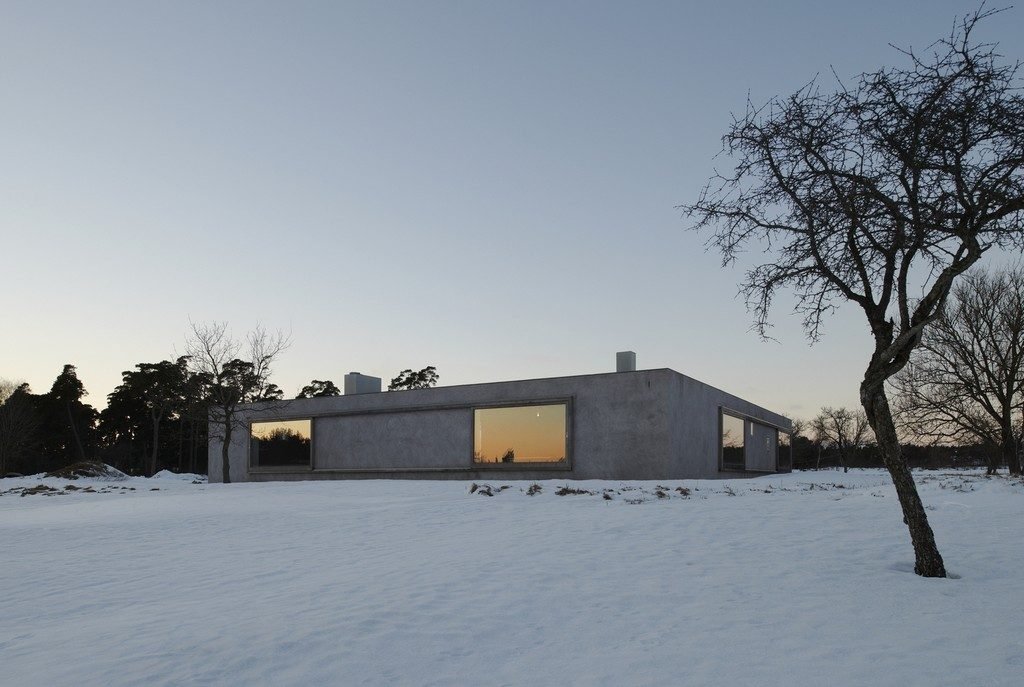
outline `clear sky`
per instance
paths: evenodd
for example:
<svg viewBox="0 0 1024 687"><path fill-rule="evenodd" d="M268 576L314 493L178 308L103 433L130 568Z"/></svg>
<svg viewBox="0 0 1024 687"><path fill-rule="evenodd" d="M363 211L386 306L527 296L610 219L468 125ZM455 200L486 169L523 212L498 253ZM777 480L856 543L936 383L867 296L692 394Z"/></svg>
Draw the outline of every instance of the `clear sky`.
<svg viewBox="0 0 1024 687"><path fill-rule="evenodd" d="M731 112L742 110L748 92L755 101L790 92L831 67L845 77L900 59L888 43L923 47L949 31L954 17L977 6L967 2L469 2L5 2L0 5L0 253L3 269L0 377L29 381L36 392L46 391L65 362L76 364L94 405L102 407L124 369L180 354L189 321L227 320L240 336L257 323L290 331L294 342L277 366L274 380L291 396L313 378L336 381L353 369L388 379L402 369L436 365L442 385L612 371L617 350L636 350L639 368L669 367L790 416L810 417L824 404L853 406L870 343L860 314L847 307L829 322L823 341L810 348L782 299L775 318L777 342L763 342L749 330L751 319L736 294L742 268L722 269L717 255L703 252L706 237L689 232L676 206L693 200L712 169ZM1024 57L1024 7L983 25L981 34L1013 58Z"/></svg>

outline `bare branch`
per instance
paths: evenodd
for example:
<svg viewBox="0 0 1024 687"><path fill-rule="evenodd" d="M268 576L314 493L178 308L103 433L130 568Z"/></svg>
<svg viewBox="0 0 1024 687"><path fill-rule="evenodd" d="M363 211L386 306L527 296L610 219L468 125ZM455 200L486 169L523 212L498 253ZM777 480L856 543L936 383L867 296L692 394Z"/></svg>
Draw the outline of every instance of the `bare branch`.
<svg viewBox="0 0 1024 687"><path fill-rule="evenodd" d="M210 436L221 440L222 480L230 483L229 447L235 428L245 428L245 423L238 411L241 405L257 406L281 399L281 391L270 382L271 368L276 359L290 344L290 337L282 332L269 333L259 325L242 340L233 338L225 322L203 323L190 322L192 332L185 346L191 371L207 379L209 398L208 409L211 421ZM238 357L244 353L248 360Z"/></svg>
<svg viewBox="0 0 1024 687"><path fill-rule="evenodd" d="M921 55L909 49L899 51L907 63L866 73L828 94L813 81L789 96L758 105L749 102L723 138L723 151L733 159L733 171L713 176L694 203L681 206L693 229L710 231L709 246L721 252L723 265L733 264L746 249L768 247L768 259L747 270L741 289L760 335L766 338L775 293L791 289L808 338L819 339L824 320L841 301L853 302L862 310L873 337L873 349L860 390L861 401L896 487L917 555L917 572L942 577L945 570L909 469L902 455L885 388L886 382L904 368L944 308L955 282L992 247L1024 247L1024 104L1018 76L1020 63L1003 63L993 47L972 39L977 24L997 13L982 6L956 22L949 36L934 43Z"/></svg>
<svg viewBox="0 0 1024 687"><path fill-rule="evenodd" d="M989 470L994 472L1002 458L1014 473L1020 472L1017 442L1016 418L1024 405L1024 268L1019 266L999 272L972 271L954 289L952 301L926 332L919 349L905 368L891 380L898 397L897 413L905 430L925 439L957 441L977 441L994 448Z"/></svg>

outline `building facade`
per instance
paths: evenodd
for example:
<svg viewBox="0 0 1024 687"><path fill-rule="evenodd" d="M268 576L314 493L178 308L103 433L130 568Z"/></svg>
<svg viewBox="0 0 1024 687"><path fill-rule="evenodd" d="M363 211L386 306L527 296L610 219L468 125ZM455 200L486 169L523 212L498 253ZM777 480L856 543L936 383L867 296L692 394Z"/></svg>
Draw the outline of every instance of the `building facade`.
<svg viewBox="0 0 1024 687"><path fill-rule="evenodd" d="M240 408L229 456L231 481L368 478L491 479L600 479L633 480L712 478L789 471L791 420L669 369L657 369L456 386L407 391L367 392L366 378L350 385L363 391L340 396L268 402ZM221 442L212 435L209 448L210 481L221 481Z"/></svg>

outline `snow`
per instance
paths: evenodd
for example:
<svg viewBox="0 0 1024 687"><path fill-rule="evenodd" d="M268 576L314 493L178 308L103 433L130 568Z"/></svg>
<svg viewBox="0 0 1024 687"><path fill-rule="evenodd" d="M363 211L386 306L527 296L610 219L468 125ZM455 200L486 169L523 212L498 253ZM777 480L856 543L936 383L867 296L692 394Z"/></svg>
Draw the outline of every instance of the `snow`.
<svg viewBox="0 0 1024 687"><path fill-rule="evenodd" d="M75 480L85 478L108 482L123 481L129 479L128 475L109 465L93 461L75 463L45 476Z"/></svg>
<svg viewBox="0 0 1024 687"><path fill-rule="evenodd" d="M206 482L208 478L204 475L199 475L191 473L175 473L169 470L164 469L154 474L151 479L169 479L190 482Z"/></svg>
<svg viewBox="0 0 1024 687"><path fill-rule="evenodd" d="M912 552L891 484L883 471L778 474L749 480L622 483L545 481L539 494L527 496L528 482L490 482L492 497L457 481L350 481L193 485L194 476L109 482L32 477L0 479L0 683L15 685L466 685L574 684L583 685L1019 685L1024 668L1024 550L1019 537L1024 491L1021 481L963 473L916 473L941 550L956 579L924 579L912 574ZM557 496L556 488L568 484L594 493ZM20 496L40 483L56 491Z"/></svg>

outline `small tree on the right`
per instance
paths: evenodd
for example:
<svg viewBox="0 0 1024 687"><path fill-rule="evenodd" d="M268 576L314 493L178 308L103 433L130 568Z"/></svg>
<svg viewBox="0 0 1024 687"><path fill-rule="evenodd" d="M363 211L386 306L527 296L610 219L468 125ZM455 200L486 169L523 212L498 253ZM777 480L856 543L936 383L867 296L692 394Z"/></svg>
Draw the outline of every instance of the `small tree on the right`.
<svg viewBox="0 0 1024 687"><path fill-rule="evenodd" d="M824 407L819 414L810 422L819 448L817 467L820 467L821 448L828 447L834 450L844 472L848 472L850 463L856 452L870 442L871 434L867 417L863 410L851 411L844 407L838 408Z"/></svg>
<svg viewBox="0 0 1024 687"><path fill-rule="evenodd" d="M897 416L907 431L918 437L938 442L981 442L988 450L989 461L988 474L995 474L1000 464L1006 464L1011 474L1022 474L1018 446L1024 402L1024 267L995 271L972 271L954 288L952 300L925 333L920 347L907 366L894 377L892 384L897 393L895 405Z"/></svg>
<svg viewBox="0 0 1024 687"><path fill-rule="evenodd" d="M767 334L772 299L780 289L793 289L811 341L818 338L823 320L842 300L856 304L866 317L874 345L860 387L860 398L897 493L915 552L915 571L922 576L943 577L947 574L908 465L902 454L885 384L906 365L928 327L941 313L955 280L993 247L1024 247L1024 103L1015 62L1004 62L993 46L976 41L973 35L979 23L997 12L981 9L957 21L950 35L921 52L902 50L903 65L866 73L830 93L813 82L787 98L777 98L735 117L723 140L725 152L736 161L733 171L713 177L694 204L682 206L697 228L712 230L710 244L721 251L724 265L734 262L745 249L766 259L747 272L742 288L762 336Z"/></svg>

